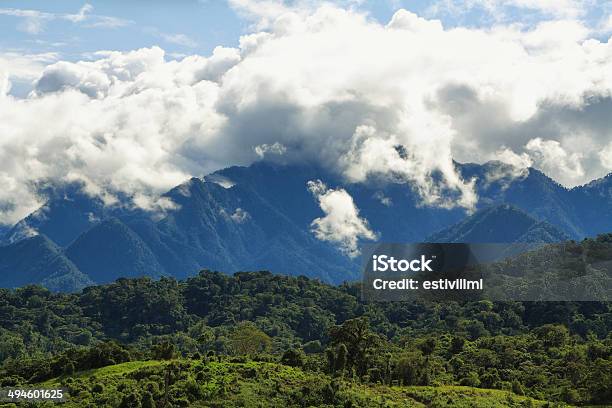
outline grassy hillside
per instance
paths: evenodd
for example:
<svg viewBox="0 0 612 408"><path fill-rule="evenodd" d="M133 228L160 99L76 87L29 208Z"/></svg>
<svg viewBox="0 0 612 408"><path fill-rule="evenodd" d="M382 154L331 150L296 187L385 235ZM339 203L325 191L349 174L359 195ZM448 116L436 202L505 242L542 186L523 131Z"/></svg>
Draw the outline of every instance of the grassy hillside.
<svg viewBox="0 0 612 408"><path fill-rule="evenodd" d="M323 375L276 363L248 361L244 362L233 362L227 359L222 361L209 361L205 360L140 361L124 363L53 379L39 385L47 387L60 386L67 388L71 396L70 400L64 407L99 407L136 406L149 407L151 401L167 401L168 406L211 407L377 407L528 407L567 406L563 404L551 404L500 390L490 390L461 386L404 386L367 383L358 385L346 378Z"/></svg>

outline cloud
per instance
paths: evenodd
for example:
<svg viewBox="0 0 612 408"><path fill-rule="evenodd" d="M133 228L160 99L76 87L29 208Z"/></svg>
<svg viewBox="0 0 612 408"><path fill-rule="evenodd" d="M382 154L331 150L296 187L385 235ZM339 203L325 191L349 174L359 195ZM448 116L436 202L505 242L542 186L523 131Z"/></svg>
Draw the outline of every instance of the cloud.
<svg viewBox="0 0 612 408"><path fill-rule="evenodd" d="M493 179L522 177L526 175L526 168L533 166L543 170L545 174L555 174L558 181L566 185L573 185L580 184L584 177L585 171L582 165L583 158L581 153L577 152L569 152L564 149L558 141L552 140L544 140L540 138L533 138L525 145L521 154L516 153L510 149L505 148L497 152L497 158L509 166L497 166L497 175L492 174L491 177ZM602 160L603 167L605 167L604 161ZM605 150L600 152L600 156Z"/></svg>
<svg viewBox="0 0 612 408"><path fill-rule="evenodd" d="M66 21L77 24L81 24L86 27L111 28L116 28L128 25L132 23L131 21L115 17L92 14L93 6L87 3L81 7L77 13L53 13L36 10L9 8L0 8L0 15L15 17L22 19L17 26L17 29L33 35L41 33L44 29L46 24L51 21L56 20Z"/></svg>
<svg viewBox="0 0 612 408"><path fill-rule="evenodd" d="M41 94L60 91L66 89L77 89L83 93L93 98L99 98L104 96L108 93L111 83L109 77L100 71L92 70L82 66L61 61L46 69L36 83L36 93Z"/></svg>
<svg viewBox="0 0 612 408"><path fill-rule="evenodd" d="M8 16L26 18L34 18L38 19L47 18L53 18L54 15L50 13L47 13L35 10L29 10L9 8L0 8L0 15L4 15Z"/></svg>
<svg viewBox="0 0 612 408"><path fill-rule="evenodd" d="M63 16L63 18L74 23L76 23L84 21L89 17L89 15L93 10L93 6L89 4L84 4L78 12L79 13L73 14L67 14Z"/></svg>
<svg viewBox="0 0 612 408"><path fill-rule="evenodd" d="M518 154L505 147L503 147L495 153L495 161L490 162L491 166L488 166L485 176L485 185L487 186L495 182L500 185L502 189L508 188L510 184L518 179L522 179L529 175L528 169L535 164L529 154L525 153Z"/></svg>
<svg viewBox="0 0 612 408"><path fill-rule="evenodd" d="M411 135L413 125L430 129L430 137L422 137L419 144L400 138L394 134L389 134L374 127L364 125L358 126L352 138L350 149L341 157L339 165L347 179L352 182L366 182L370 175L383 176L400 183L407 181L411 182L421 198L423 204L448 208L459 206L471 208L476 204L477 198L473 188L473 181L466 182L456 173L449 151L443 151L450 146L444 144L436 134L437 123L433 119L424 114L425 123L412 123L403 131ZM440 129L441 135L446 136L445 129Z"/></svg>
<svg viewBox="0 0 612 408"><path fill-rule="evenodd" d="M577 18L586 14L593 6L592 2L585 0L440 0L433 3L429 8L429 13L436 15L441 14L448 14L456 16L465 15L478 11L483 13L496 21L505 21L513 19L517 11L536 13L546 17L567 18ZM537 17L532 15L531 18Z"/></svg>
<svg viewBox="0 0 612 408"><path fill-rule="evenodd" d="M250 214L242 208L237 208L231 213L222 208L220 211L220 214L227 219L232 221L237 224L242 224L250 220L251 218Z"/></svg>
<svg viewBox="0 0 612 408"><path fill-rule="evenodd" d="M307 187L318 201L321 208L326 216L312 220L311 226L311 230L318 240L331 242L339 246L342 251L350 257L356 257L359 253L358 244L360 240L374 240L378 236L374 232L370 230L367 220L359 216L359 211L355 205L351 196L343 189L330 189L324 183L319 180L307 182Z"/></svg>
<svg viewBox="0 0 612 408"><path fill-rule="evenodd" d="M25 54L12 51L14 52L0 52L0 99L10 92L13 86L13 82L30 84L39 77L47 65L58 59L58 54L54 53Z"/></svg>
<svg viewBox="0 0 612 408"><path fill-rule="evenodd" d="M612 142L611 142L599 153L599 157L602 165L605 169L612 171Z"/></svg>
<svg viewBox="0 0 612 408"><path fill-rule="evenodd" d="M132 198L133 204L145 208L153 208L159 193L195 174L201 174L210 169L205 162L188 159L186 152L191 138L195 135L201 140L223 120L213 110L218 85L208 81L195 79L211 60L198 57L189 58L179 62L165 62L163 50L156 48L124 53L107 53L97 61L74 64L62 62L49 66L37 82L33 93L28 99L0 98L0 174L4 180L0 199L3 222L14 222L40 204L44 197L40 197L37 185L41 183L60 185L71 182L82 182L88 194L107 197L110 205L117 192L127 192Z"/></svg>
<svg viewBox="0 0 612 408"><path fill-rule="evenodd" d="M612 32L612 15L608 15L604 17L603 17L600 23L598 28L601 32L608 33Z"/></svg>
<svg viewBox="0 0 612 408"><path fill-rule="evenodd" d="M383 191L379 191L374 194L373 198L377 200L382 204L387 207L389 207L393 205L393 203L392 199L384 195Z"/></svg>
<svg viewBox="0 0 612 408"><path fill-rule="evenodd" d="M258 157L262 159L267 155L283 155L286 151L286 147L276 141L274 144L263 144L255 146L254 150Z"/></svg>
<svg viewBox="0 0 612 408"><path fill-rule="evenodd" d="M269 25L280 15L296 10L295 5L292 9L288 7L282 2L271 0L256 1L250 0L229 0L229 4L244 16L257 19L259 28L263 28Z"/></svg>
<svg viewBox="0 0 612 408"><path fill-rule="evenodd" d="M8 76L24 79L34 80L40 76L46 65L57 60L58 54L53 53L27 54L16 52L0 52L0 72L4 72Z"/></svg>
<svg viewBox="0 0 612 408"><path fill-rule="evenodd" d="M581 163L581 153L569 153L561 146L559 142L552 140L544 140L536 138L529 141L525 147L533 155L538 167L542 169L545 173L556 174L558 179L566 184L575 184L577 180L581 180L584 173Z"/></svg>
<svg viewBox="0 0 612 408"><path fill-rule="evenodd" d="M192 48L197 46L197 42L196 42L185 34L179 34L161 34L162 37L166 42L174 44Z"/></svg>
<svg viewBox="0 0 612 408"><path fill-rule="evenodd" d="M236 208L236 209L233 214L230 215L230 218L235 222L240 224L245 222L249 220L250 218L250 214L241 208Z"/></svg>
<svg viewBox="0 0 612 408"><path fill-rule="evenodd" d="M352 11L357 10L365 0L332 0L328 1L314 0L228 0L229 5L237 11L241 16L254 22L254 28L260 30L267 29L274 25L278 28L278 21L279 17L285 17L290 15L296 17L306 18L317 10L323 4L343 8Z"/></svg>
<svg viewBox="0 0 612 408"><path fill-rule="evenodd" d="M154 27L148 27L143 30L144 32L161 39L166 42L172 44L179 45L184 47L193 48L197 46L197 42L188 36L184 34L178 33L165 33Z"/></svg>
<svg viewBox="0 0 612 408"><path fill-rule="evenodd" d="M17 27L17 29L26 33L34 35L35 34L39 34L43 29L43 19L39 18L25 18Z"/></svg>
<svg viewBox="0 0 612 408"><path fill-rule="evenodd" d="M55 18L54 14L42 12L34 10L27 10L8 8L0 8L0 15L22 18L17 27L18 30L31 34L37 34L42 31L45 23Z"/></svg>
<svg viewBox="0 0 612 408"><path fill-rule="evenodd" d="M533 161L529 154L525 153L519 154L516 153L510 149L504 147L497 151L494 155L502 162L508 164L512 167L518 169L527 169L533 165Z"/></svg>
<svg viewBox="0 0 612 408"><path fill-rule="evenodd" d="M89 19L85 20L88 22L83 27L90 28L101 28L114 29L127 26L133 24L133 21L125 19L115 17L111 16L97 15L92 15Z"/></svg>
<svg viewBox="0 0 612 408"><path fill-rule="evenodd" d="M2 72L0 72L0 98L6 96L10 90L11 86L11 84L9 80L8 73Z"/></svg>
<svg viewBox="0 0 612 408"><path fill-rule="evenodd" d="M453 162L502 160L513 164L502 177L517 174L529 163L546 171L549 176L568 185L582 183L610 172L601 155L612 139L612 43L594 39L590 30L578 21L563 20L542 22L530 28L500 24L490 28L445 28L440 21L424 18L401 9L384 25L353 9L305 2L297 8L272 3L261 9L268 28L242 36L238 48L217 47L210 56L191 55L181 59L168 59L162 49L156 47L125 52L97 51L89 61L47 63L43 71L30 70L38 78L28 98L0 97L0 175L4 186L0 193L0 220L13 223L43 200L37 186L79 181L89 194L115 198L119 192L132 197L132 204L146 207L155 204L157 195L193 176L199 176L228 165L249 164L262 158L289 163L316 163L351 183L366 183L382 177L393 183L410 183L423 205L472 208L477 201L473 181L460 178ZM22 69L8 59L0 79Z"/></svg>

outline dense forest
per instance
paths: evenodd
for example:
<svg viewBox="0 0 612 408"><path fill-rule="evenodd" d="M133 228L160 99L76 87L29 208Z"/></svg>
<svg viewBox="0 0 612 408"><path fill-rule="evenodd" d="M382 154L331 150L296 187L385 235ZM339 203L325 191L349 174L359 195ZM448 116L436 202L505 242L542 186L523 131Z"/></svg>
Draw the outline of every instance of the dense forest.
<svg viewBox="0 0 612 408"><path fill-rule="evenodd" d="M481 399L482 406L492 406L493 399L503 406L536 406L542 401L583 405L612 403L612 304L597 302L412 302L362 303L359 283L333 286L303 277L287 277L264 272L243 272L232 276L217 272L203 271L197 276L183 281L167 278L120 279L109 285L89 287L76 294L56 294L37 286L0 290L0 386L26 386L34 384L60 384L68 389L77 406L225 406L220 401L237 401L236 406L249 406L249 398L266 398L272 406L381 406L394 401L414 401L413 406L445 406L480 388L501 390ZM475 406L473 399L464 406Z"/></svg>

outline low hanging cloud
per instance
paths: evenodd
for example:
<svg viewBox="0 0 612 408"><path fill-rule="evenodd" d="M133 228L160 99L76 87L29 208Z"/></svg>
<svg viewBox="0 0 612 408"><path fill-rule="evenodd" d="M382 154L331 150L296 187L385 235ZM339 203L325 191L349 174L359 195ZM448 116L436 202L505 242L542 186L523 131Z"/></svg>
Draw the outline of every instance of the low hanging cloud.
<svg viewBox="0 0 612 408"><path fill-rule="evenodd" d="M359 216L359 211L355 205L351 196L343 189L334 189L328 188L321 180L316 180L307 182L307 187L318 201L320 207L326 215L311 222L311 230L317 239L335 244L340 248L340 250L350 257L355 257L359 255L358 244L360 240L374 240L378 236L370 228L367 220Z"/></svg>
<svg viewBox="0 0 612 408"><path fill-rule="evenodd" d="M268 1L265 8L252 7L252 0L234 1L246 13L266 12L256 18L255 31L242 37L238 48L217 47L210 56L191 55L180 60L168 59L161 48L154 47L125 52L101 51L87 61L49 63L37 76L31 93L25 98L12 97L7 91L17 65L0 63L0 223L13 223L44 202L40 187L80 182L88 194L100 196L111 206L118 195L132 197L130 205L153 209L159 194L193 176L200 176L222 167L263 159L283 162L316 163L356 184L385 177L394 182L411 184L424 205L472 208L477 201L473 180L463 180L455 170L453 160L481 162L499 158L514 166L504 176L523 173L524 166L533 165L570 187L609 173L609 142L612 138L612 43L596 39L591 29L567 16L527 28L501 24L488 28L445 28L439 20L422 18L406 10L400 10L384 25L357 11L305 0L294 8Z"/></svg>
<svg viewBox="0 0 612 408"><path fill-rule="evenodd" d="M240 224L245 222L249 220L250 218L250 214L241 208L236 208L236 209L233 214L231 214L230 218L235 222Z"/></svg>
<svg viewBox="0 0 612 408"><path fill-rule="evenodd" d="M610 142L604 149L600 151L599 156L603 167L607 169L608 170L612 171L612 142Z"/></svg>
<svg viewBox="0 0 612 408"><path fill-rule="evenodd" d="M273 154L274 155L282 155L286 152L286 148L280 143L277 142L271 145L265 144L255 146L254 150L258 157L263 158L267 155Z"/></svg>
<svg viewBox="0 0 612 408"><path fill-rule="evenodd" d="M561 146L559 142L552 140L545 141L539 138L536 138L529 141L525 147L532 155L539 164L539 167L546 173L554 173L558 174L558 178L564 181L566 180L570 183L573 181L582 179L584 172L581 163L582 158L580 153L569 153Z"/></svg>

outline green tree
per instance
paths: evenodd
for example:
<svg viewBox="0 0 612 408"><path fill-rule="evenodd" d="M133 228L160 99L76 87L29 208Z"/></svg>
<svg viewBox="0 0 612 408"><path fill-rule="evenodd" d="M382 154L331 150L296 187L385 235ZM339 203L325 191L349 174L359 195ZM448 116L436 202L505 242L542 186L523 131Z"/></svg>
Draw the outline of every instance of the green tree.
<svg viewBox="0 0 612 408"><path fill-rule="evenodd" d="M156 408L155 401L154 403L153 395L149 392L148 391L143 394L141 402L142 406L142 408Z"/></svg>
<svg viewBox="0 0 612 408"><path fill-rule="evenodd" d="M301 349L297 349L291 348L283 353L281 360L282 364L294 367L303 367L305 362L305 354Z"/></svg>
<svg viewBox="0 0 612 408"><path fill-rule="evenodd" d="M231 348L234 354L239 355L252 355L261 352L265 352L269 351L272 342L270 337L262 331L256 327L254 323L248 321L239 323L234 329L229 336Z"/></svg>
<svg viewBox="0 0 612 408"><path fill-rule="evenodd" d="M348 349L344 343L340 343L337 347L336 351L335 366L335 372L340 372L343 376L345 369L346 371L347 365Z"/></svg>
<svg viewBox="0 0 612 408"><path fill-rule="evenodd" d="M427 366L426 360L421 353L417 351L411 352L404 352L397 360L394 371L394 378L398 379L405 385L422 385L426 376Z"/></svg>
<svg viewBox="0 0 612 408"><path fill-rule="evenodd" d="M418 347L422 352L425 356L429 356L434 353L435 350L437 346L437 341L434 337L430 337L422 341L418 346Z"/></svg>
<svg viewBox="0 0 612 408"><path fill-rule="evenodd" d="M559 347L567 343L569 339L569 332L566 326L555 324L548 324L543 326L542 326L535 330L536 335L542 340L543 344L547 347Z"/></svg>
<svg viewBox="0 0 612 408"><path fill-rule="evenodd" d="M170 360L174 358L175 352L175 345L167 341L165 341L160 343L152 346L151 352L153 359L158 360Z"/></svg>
<svg viewBox="0 0 612 408"><path fill-rule="evenodd" d="M345 321L341 326L335 326L330 329L330 335L333 345L337 345L344 344L347 349L347 359L346 368L356 367L359 375L363 375L367 371L368 365L368 358L381 344L381 340L379 336L371 331L369 325L369 321L367 317L361 317Z"/></svg>

